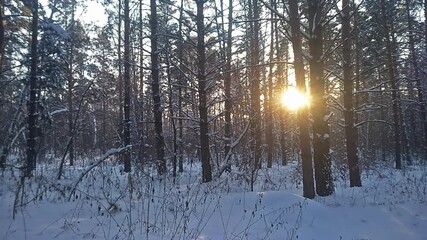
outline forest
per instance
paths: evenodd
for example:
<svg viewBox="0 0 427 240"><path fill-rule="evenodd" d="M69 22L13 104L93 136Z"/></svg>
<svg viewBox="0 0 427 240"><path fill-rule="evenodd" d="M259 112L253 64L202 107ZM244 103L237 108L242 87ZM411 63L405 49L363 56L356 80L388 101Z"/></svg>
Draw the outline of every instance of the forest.
<svg viewBox="0 0 427 240"><path fill-rule="evenodd" d="M79 0L0 0L0 206L0 221L6 223L0 229L0 239L342 239L427 239L427 116L425 95L427 87L427 0Z"/></svg>

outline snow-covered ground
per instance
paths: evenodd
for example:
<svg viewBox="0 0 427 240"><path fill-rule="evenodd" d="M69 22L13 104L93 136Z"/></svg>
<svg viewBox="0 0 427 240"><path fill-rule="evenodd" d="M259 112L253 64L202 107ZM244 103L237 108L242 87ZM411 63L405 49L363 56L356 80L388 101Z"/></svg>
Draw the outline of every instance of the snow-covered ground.
<svg viewBox="0 0 427 240"><path fill-rule="evenodd" d="M363 172L363 188L349 188L342 178L336 178L336 193L328 197L317 197L313 200L303 199L302 193L299 167L294 163L284 167L276 166L272 169L263 169L258 172L254 192L248 191L248 178L236 169L207 184L200 184L200 166L195 164L185 166L185 172L174 182L169 177L160 181L155 174L143 173L128 175L121 173L121 166L114 166L110 163L93 169L78 185L74 193L70 192L84 168L68 167L63 180L55 182L55 169L48 166L41 166L31 184L25 184L25 196L17 195L19 177L7 171L1 176L0 197L0 239L27 239L36 240L59 239L260 239L338 239L361 240L374 239L401 240L406 239L427 240L427 170L422 167L414 167L399 171L381 165ZM18 205L13 219L13 204ZM346 178L344 170L341 177Z"/></svg>

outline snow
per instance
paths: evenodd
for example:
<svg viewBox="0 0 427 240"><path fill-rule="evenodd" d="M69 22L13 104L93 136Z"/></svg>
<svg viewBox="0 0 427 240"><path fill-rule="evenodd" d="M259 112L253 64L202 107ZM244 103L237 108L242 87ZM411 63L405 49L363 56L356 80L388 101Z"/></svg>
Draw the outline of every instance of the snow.
<svg viewBox="0 0 427 240"><path fill-rule="evenodd" d="M323 120L324 121L326 122L330 120L329 119L333 116L333 112L328 113L330 114L324 115Z"/></svg>
<svg viewBox="0 0 427 240"><path fill-rule="evenodd" d="M156 175L155 169L146 169L144 174L133 173L129 175L122 172L122 167L116 165L115 160L110 157L86 175L79 184L73 194L67 187L86 171L88 166L72 167L66 166L63 179L59 181L54 180L56 168L51 166L39 166L38 173L43 172L43 176L39 175L32 179L31 185L24 186L27 192L23 207L18 207L16 217L12 219L15 194L17 187L17 177L5 171L1 177L3 183L0 188L0 239L145 239L391 239L404 239L427 240L427 172L425 167L413 167L400 171L384 166L377 166L369 170L365 170L363 176L363 188L349 188L347 182L339 178L335 181L336 192L330 197L316 197L313 201L300 196L302 192L299 165L295 161L287 166L275 166L271 169L263 169L259 170L254 192L247 191L249 184L241 172L233 166L231 173L225 173L210 183L204 184L200 183L200 165L196 163L185 165L185 171L176 180L176 184L168 177L160 181ZM123 149L113 149L105 155L113 154Z"/></svg>
<svg viewBox="0 0 427 240"><path fill-rule="evenodd" d="M41 21L41 26L47 29L50 29L56 33L61 39L66 40L70 37L70 34L58 24L53 23L51 22L43 21L42 23Z"/></svg>
<svg viewBox="0 0 427 240"><path fill-rule="evenodd" d="M61 109L55 110L49 113L50 117L51 116L61 113L66 112L68 112L68 108L63 108Z"/></svg>

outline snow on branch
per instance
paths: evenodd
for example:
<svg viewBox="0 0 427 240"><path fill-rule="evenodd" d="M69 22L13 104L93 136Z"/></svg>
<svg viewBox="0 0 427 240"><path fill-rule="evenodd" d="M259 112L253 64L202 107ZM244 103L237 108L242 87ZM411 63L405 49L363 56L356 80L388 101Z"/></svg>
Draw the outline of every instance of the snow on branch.
<svg viewBox="0 0 427 240"><path fill-rule="evenodd" d="M51 116L64 112L68 112L68 108L64 108L60 109L50 112L49 115Z"/></svg>
<svg viewBox="0 0 427 240"><path fill-rule="evenodd" d="M57 34L60 38L64 40L68 40L70 36L69 32L68 32L59 25L51 22L43 22L42 21L41 26L47 29L50 29Z"/></svg>
<svg viewBox="0 0 427 240"><path fill-rule="evenodd" d="M85 175L87 175L91 170L99 165L105 160L109 158L111 156L121 153L126 150L132 147L132 145L130 145L120 148L113 148L109 150L103 155L100 157L90 166L82 173L74 184L70 196L70 199L73 192L74 192L78 184L81 182Z"/></svg>
<svg viewBox="0 0 427 240"><path fill-rule="evenodd" d="M217 177L220 177L224 171L230 171L231 169L231 165L229 162L230 159L232 155L233 149L237 146L238 146L241 141L248 131L250 124L251 121L248 121L244 130L236 140L230 144L230 149L226 156L224 160L225 164L221 167L220 168L219 172Z"/></svg>

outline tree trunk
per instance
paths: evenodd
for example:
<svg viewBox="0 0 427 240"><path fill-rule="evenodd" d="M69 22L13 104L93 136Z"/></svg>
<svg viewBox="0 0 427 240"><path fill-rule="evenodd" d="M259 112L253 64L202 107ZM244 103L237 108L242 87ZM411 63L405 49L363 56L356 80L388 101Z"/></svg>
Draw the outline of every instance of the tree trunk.
<svg viewBox="0 0 427 240"><path fill-rule="evenodd" d="M249 80L250 81L251 105L251 112L250 129L252 138L252 142L253 158L254 167L253 172L257 169L261 168L261 148L262 144L261 139L261 125L260 102L260 67L257 66L260 60L259 34L260 30L259 15L260 9L258 5L258 0L250 0L249 13L250 27L249 33L250 57L251 55L250 64L251 64Z"/></svg>
<svg viewBox="0 0 427 240"><path fill-rule="evenodd" d="M39 134L37 125L38 111L37 113L38 97L37 95L39 86L37 80L37 62L38 54L37 56L38 36L38 0L32 0L32 12L33 16L32 20L32 24L31 51L30 50L31 56L30 79L29 90L28 113L28 126L27 149L26 170L25 174L28 178L32 175L32 171L36 168L36 159L37 155L36 146L37 138Z"/></svg>
<svg viewBox="0 0 427 240"><path fill-rule="evenodd" d="M120 141L123 141L123 120L124 116L123 111L123 83L122 66L123 62L122 61L122 52L121 48L122 42L122 0L118 0L118 34L118 63L119 61L118 68L118 81L119 105L119 125L118 123L119 131Z"/></svg>
<svg viewBox="0 0 427 240"><path fill-rule="evenodd" d="M232 102L231 95L231 72L232 50L232 32L233 10L233 1L229 0L228 24L227 36L226 55L227 59L226 60L225 70L224 85L224 89L225 99L224 104L225 109L224 113L225 115L224 138L224 152L226 157L229 154L231 146L231 139L232 135L231 122Z"/></svg>
<svg viewBox="0 0 427 240"><path fill-rule="evenodd" d="M130 130L131 121L130 118L130 97L131 93L130 70L131 65L130 60L130 17L129 10L130 12L129 4L129 0L124 0L124 61L124 108L123 106L124 114L124 119L123 123L124 129L124 147L130 146L130 139L131 141ZM131 172L131 150L127 148L124 152L124 172Z"/></svg>
<svg viewBox="0 0 427 240"><path fill-rule="evenodd" d="M4 39L5 33L5 29L4 24L5 26L4 15L4 0L0 0L0 20L1 18L0 25L0 80L3 75L3 65L4 53L5 37ZM1 165L1 161L0 163Z"/></svg>
<svg viewBox="0 0 427 240"><path fill-rule="evenodd" d="M140 113L139 111L140 116L139 123L139 128L140 134L139 132L140 139L139 160L142 166L145 164L145 141L144 120L145 116L144 115L144 73L143 65L144 63L143 40L143 32L142 28L143 24L143 1L141 0L139 2L139 28L140 26L139 33L139 48L140 46L139 55L139 107Z"/></svg>
<svg viewBox="0 0 427 240"><path fill-rule="evenodd" d="M158 53L158 40L157 29L158 25L157 20L157 7L156 0L150 0L151 18L150 16L151 39L151 63L152 85L152 90L154 109L154 117L156 136L156 153L157 159L156 159L158 175L162 175L166 173L166 161L164 155L164 140L162 122L162 114L160 86L159 74Z"/></svg>
<svg viewBox="0 0 427 240"><path fill-rule="evenodd" d="M68 98L68 132L70 140L69 155L69 160L70 166L74 166L74 141L73 116L73 91L74 85L73 72L74 50L74 31L75 25L74 21L75 11L75 0L72 0L72 6L71 23L70 21L71 27L71 36L69 54L69 63L68 84L67 88Z"/></svg>
<svg viewBox="0 0 427 240"><path fill-rule="evenodd" d="M383 23L384 31L384 36L386 45L387 63L388 70L392 93L392 105L393 119L394 137L394 141L395 163L397 169L401 169L401 136L399 120L399 101L397 84L396 82L392 46L390 38L390 33L389 24L387 20L386 5L385 0L381 0L381 11Z"/></svg>
<svg viewBox="0 0 427 240"><path fill-rule="evenodd" d="M407 17L409 37L410 57L414 72L414 76L417 89L418 99L418 103L420 108L420 112L421 122L423 123L424 137L425 142L424 143L424 150L426 160L427 158L427 119L424 98L423 87L421 86L421 82L418 63L417 58L415 47L414 33L413 24L410 13L410 7L409 0L405 0L405 4Z"/></svg>
<svg viewBox="0 0 427 240"><path fill-rule="evenodd" d="M267 168L272 168L273 158L274 145L273 128L274 128L273 123L273 105L274 101L273 96L273 69L274 65L273 62L275 58L274 43L274 20L270 21L270 50L269 62L270 60L269 68L268 83L267 81L268 90L268 94L266 110L266 131L265 135L267 148ZM273 19L275 14L271 11L270 15L271 19ZM275 5L274 1L271 1L271 5L274 6Z"/></svg>
<svg viewBox="0 0 427 240"><path fill-rule="evenodd" d="M302 164L303 176L303 196L312 199L315 197L315 192L313 176L312 156L309 132L308 108L302 108L298 113L298 122ZM289 10L291 30L291 40L293 49L295 74L297 89L303 93L307 92L306 91L305 74L302 49L302 42L300 28L300 24L297 0L289 0Z"/></svg>
<svg viewBox="0 0 427 240"><path fill-rule="evenodd" d="M342 30L343 52L343 70L344 92L344 106L345 128L345 135L347 151L347 158L349 166L350 180L350 187L361 187L361 182L357 151L357 130L354 124L353 90L353 73L351 55L351 47L352 43L351 40L350 17L350 0L342 0Z"/></svg>
<svg viewBox="0 0 427 240"><path fill-rule="evenodd" d="M196 18L197 24L197 42L198 64L198 83L199 105L200 127L200 142L201 150L202 172L202 182L210 182L212 179L212 173L210 159L209 136L209 131L208 120L207 113L208 115L207 100L207 89L205 68L206 62L204 34L205 36L204 14L203 10L204 4L204 0L196 0L197 6L197 14Z"/></svg>
<svg viewBox="0 0 427 240"><path fill-rule="evenodd" d="M174 109L173 100L174 102L173 95L173 86L171 73L170 68L171 70L169 51L171 50L169 45L169 43L167 47L168 49L165 57L166 65L167 76L169 95L168 99L169 101L169 118L172 129L173 135L172 134L173 139L172 141L173 147L172 151L173 151L172 161L173 167L173 177L175 178L177 174L177 161L178 149L177 134L177 130L176 126Z"/></svg>
<svg viewBox="0 0 427 240"><path fill-rule="evenodd" d="M4 20L0 21L0 80L2 79L3 73L3 69L4 49L4 38L5 30L4 26L5 22ZM0 154L0 169L1 169L5 168L6 158L8 154L8 147L6 141L1 141ZM4 19L4 0L0 0L0 19Z"/></svg>
<svg viewBox="0 0 427 240"><path fill-rule="evenodd" d="M314 162L316 185L316 193L321 196L326 196L330 195L334 192L334 188L331 169L329 133L328 118L325 95L325 80L323 77L324 60L323 59L323 24L322 20L323 16L321 3L316 0L309 0L308 5L308 17L310 36L308 41L310 56L309 60L310 70L310 81L312 100L311 111L313 119L313 138Z"/></svg>
<svg viewBox="0 0 427 240"><path fill-rule="evenodd" d="M182 31L183 13L184 9L183 5L185 0L181 0L180 8L179 23L178 27L179 35L179 45L178 54L180 73L179 71L178 92L178 114L179 118L178 123L178 137L179 141L178 146L178 156L179 154L178 163L178 170L181 174L183 171L183 159L184 155L183 134L183 108L182 104L183 100L183 95L182 91L184 82L184 74L182 73L184 64L183 63L184 58L183 57L183 51L184 41Z"/></svg>
<svg viewBox="0 0 427 240"><path fill-rule="evenodd" d="M279 139L281 154L281 163L283 166L287 165L287 144L286 137L287 115L285 109L281 108L280 104L276 104L278 105L277 111L276 109L277 114L279 129ZM277 20L274 25L275 35L276 41L275 39L276 57L277 61L283 61L287 62L289 59L288 40L282 37L279 37L279 33ZM288 63L278 63L276 75L277 80L276 85L276 100L280 99L282 92L288 84Z"/></svg>

